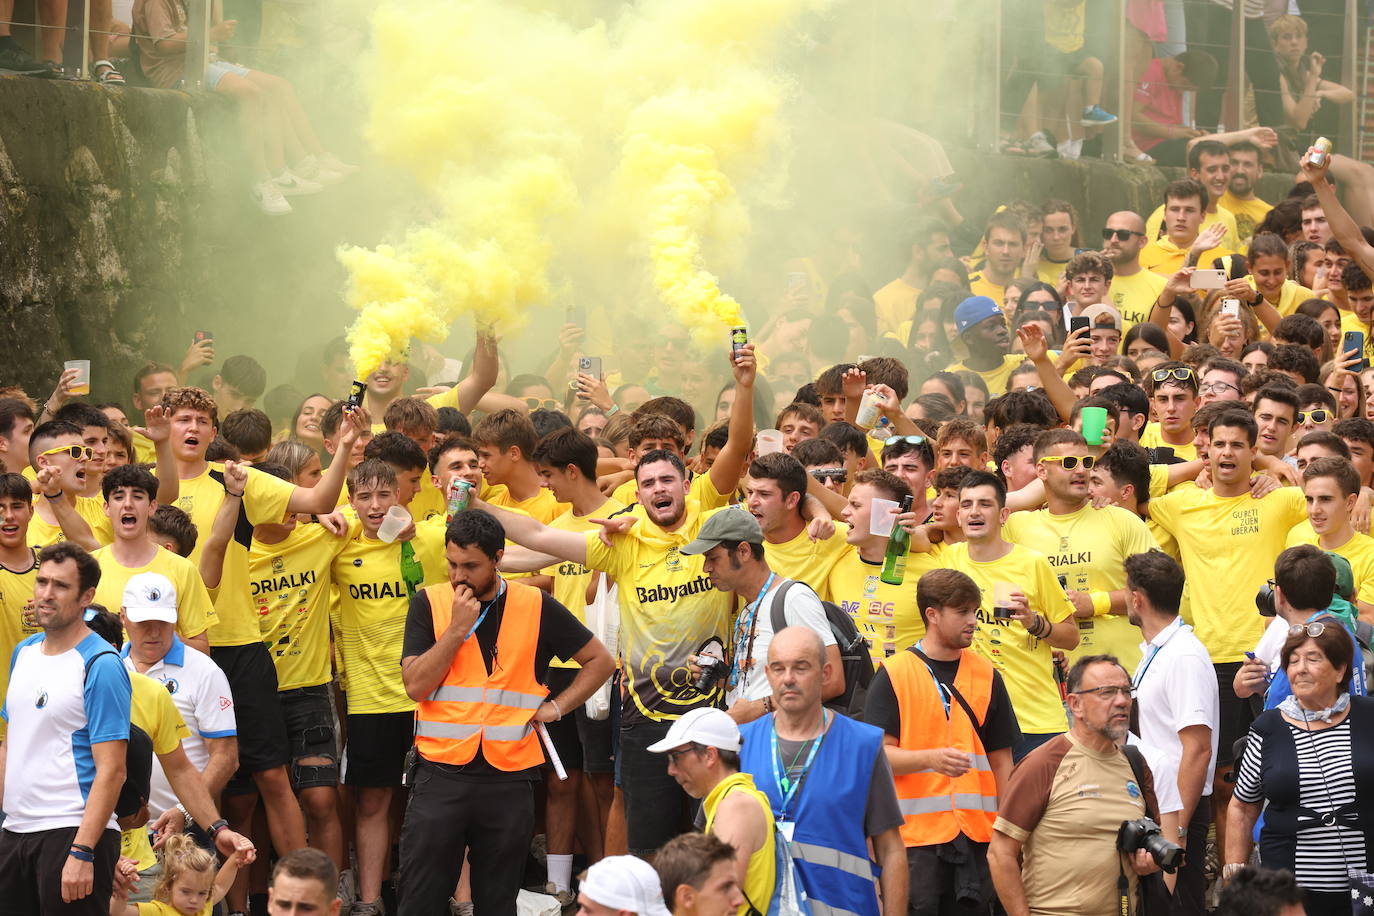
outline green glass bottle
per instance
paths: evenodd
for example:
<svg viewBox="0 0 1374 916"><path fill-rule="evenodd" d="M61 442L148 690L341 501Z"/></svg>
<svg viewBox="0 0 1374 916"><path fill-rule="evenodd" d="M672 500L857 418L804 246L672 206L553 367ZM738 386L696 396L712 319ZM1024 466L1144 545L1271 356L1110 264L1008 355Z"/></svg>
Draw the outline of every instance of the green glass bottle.
<svg viewBox="0 0 1374 916"><path fill-rule="evenodd" d="M910 543L910 534L894 521L880 576L881 582L892 585L901 585L904 580L906 562ZM901 500L899 513L906 513L911 510L913 499L911 495L906 495Z"/></svg>
<svg viewBox="0 0 1374 916"><path fill-rule="evenodd" d="M407 591L407 597L413 597L424 580L424 570L416 555L414 547L409 541L401 543L400 572Z"/></svg>

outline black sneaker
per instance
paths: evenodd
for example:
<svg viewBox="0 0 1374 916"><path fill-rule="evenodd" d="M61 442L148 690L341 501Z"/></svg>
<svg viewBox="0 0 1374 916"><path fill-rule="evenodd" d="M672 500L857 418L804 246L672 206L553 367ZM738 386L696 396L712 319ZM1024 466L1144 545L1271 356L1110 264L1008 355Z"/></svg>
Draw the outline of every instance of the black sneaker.
<svg viewBox="0 0 1374 916"><path fill-rule="evenodd" d="M18 46L11 45L0 48L0 71L36 76L47 76L48 72L46 67Z"/></svg>

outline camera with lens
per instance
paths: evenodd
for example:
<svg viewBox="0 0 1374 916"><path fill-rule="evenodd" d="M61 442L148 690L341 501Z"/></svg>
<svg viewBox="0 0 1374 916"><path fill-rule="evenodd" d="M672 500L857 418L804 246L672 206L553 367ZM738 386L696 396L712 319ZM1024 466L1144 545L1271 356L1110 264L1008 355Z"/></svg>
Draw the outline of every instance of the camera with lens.
<svg viewBox="0 0 1374 916"><path fill-rule="evenodd" d="M695 689L702 694L708 694L713 690L715 683L724 677L726 673L726 667L724 661L709 655L699 655L696 662L700 670L694 682Z"/></svg>
<svg viewBox="0 0 1374 916"><path fill-rule="evenodd" d="M1157 865L1166 872L1173 873L1183 861L1184 853L1183 848L1163 838L1160 826L1147 816L1123 822L1118 830L1117 849L1128 856L1141 848L1147 850Z"/></svg>
<svg viewBox="0 0 1374 916"><path fill-rule="evenodd" d="M1270 617L1277 616L1275 601L1274 581L1270 579L1261 586L1255 598L1255 604L1261 616Z"/></svg>

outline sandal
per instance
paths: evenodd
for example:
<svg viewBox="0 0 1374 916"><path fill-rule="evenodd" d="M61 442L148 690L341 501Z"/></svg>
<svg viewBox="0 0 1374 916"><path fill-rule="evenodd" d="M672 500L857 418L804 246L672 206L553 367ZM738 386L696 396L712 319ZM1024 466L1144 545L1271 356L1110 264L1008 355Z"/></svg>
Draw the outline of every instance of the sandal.
<svg viewBox="0 0 1374 916"><path fill-rule="evenodd" d="M124 77L109 60L103 59L92 62L91 70L96 81L104 85L125 85L126 81Z"/></svg>

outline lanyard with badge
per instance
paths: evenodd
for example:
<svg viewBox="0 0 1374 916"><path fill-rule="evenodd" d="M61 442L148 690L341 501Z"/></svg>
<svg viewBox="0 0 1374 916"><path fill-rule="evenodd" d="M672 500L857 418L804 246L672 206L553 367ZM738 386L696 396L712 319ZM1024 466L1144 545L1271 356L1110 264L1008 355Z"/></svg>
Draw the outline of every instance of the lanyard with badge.
<svg viewBox="0 0 1374 916"><path fill-rule="evenodd" d="M777 814L777 825L788 842L792 842L796 818L788 819L788 810L793 799L804 781L828 730L830 711L822 706L822 719L820 733L803 744L790 766L783 766L775 718L770 733L773 774L781 800ZM809 753L797 774L795 780L788 775L809 744Z"/></svg>
<svg viewBox="0 0 1374 916"><path fill-rule="evenodd" d="M734 638L735 651L728 682L728 687L733 690L742 680L746 679L754 667L753 651L758 613L763 599L768 592L776 577L775 572L770 571L769 575L755 600L745 607L745 612L740 614L736 624ZM744 665L739 664L743 655ZM742 644L745 652L739 651ZM746 612L748 616L746 625Z"/></svg>
<svg viewBox="0 0 1374 916"><path fill-rule="evenodd" d="M1187 625L1179 622L1172 633L1162 642L1156 645L1152 644L1150 653L1139 670L1137 671L1133 681L1133 688L1138 689L1142 682L1146 673L1153 662L1172 638L1184 629Z"/></svg>

